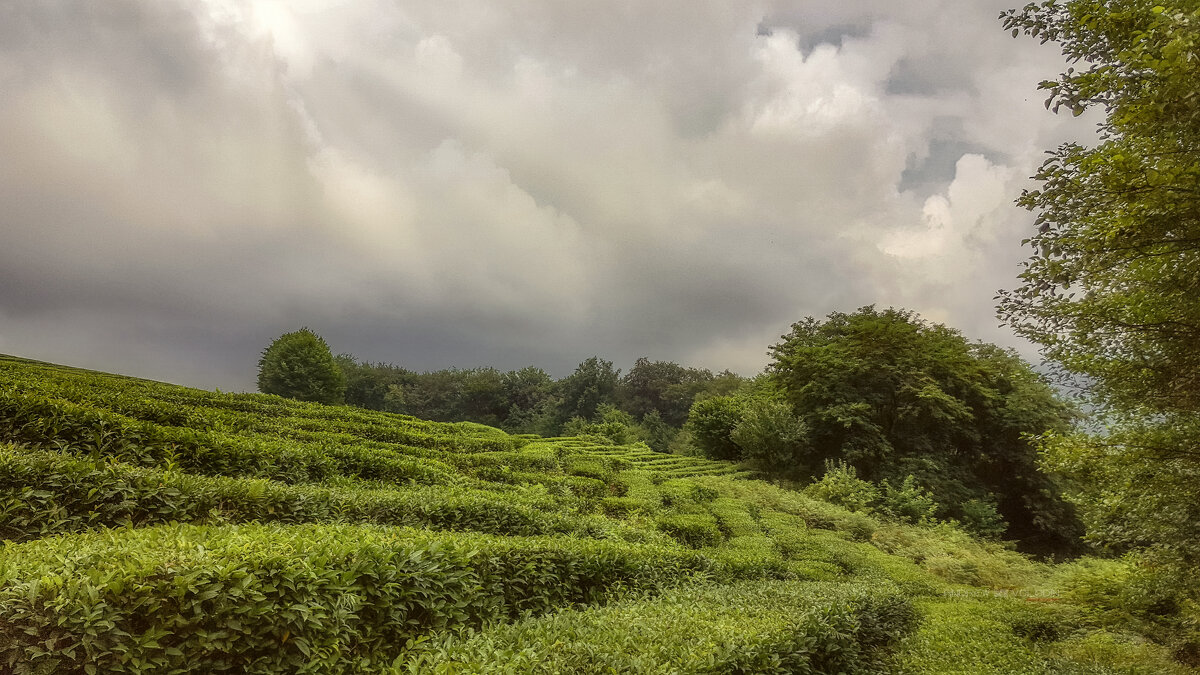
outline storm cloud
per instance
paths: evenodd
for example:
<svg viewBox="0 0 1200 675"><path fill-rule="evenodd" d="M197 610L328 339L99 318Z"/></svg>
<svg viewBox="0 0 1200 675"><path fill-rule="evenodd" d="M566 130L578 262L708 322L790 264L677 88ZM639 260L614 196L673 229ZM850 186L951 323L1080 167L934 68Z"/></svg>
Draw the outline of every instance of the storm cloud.
<svg viewBox="0 0 1200 675"><path fill-rule="evenodd" d="M907 307L982 339L1021 347L992 317L995 289L1013 284L1031 217L1012 204L1046 149L1091 127L1045 113L1036 84L1063 68L1055 49L1005 35L996 19L1006 2L612 2L607 3L418 1L5 2L0 12L0 352L208 387L252 390L258 352L279 333L308 325L340 352L414 368L539 365L560 376L594 353L627 367L639 356L752 374L766 364L766 347L798 319L873 303Z"/></svg>

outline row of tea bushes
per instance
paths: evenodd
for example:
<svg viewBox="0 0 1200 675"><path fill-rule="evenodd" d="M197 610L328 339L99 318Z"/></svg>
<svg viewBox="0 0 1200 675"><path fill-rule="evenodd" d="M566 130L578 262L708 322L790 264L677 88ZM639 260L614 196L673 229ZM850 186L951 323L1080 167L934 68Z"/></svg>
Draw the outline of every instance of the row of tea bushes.
<svg viewBox="0 0 1200 675"><path fill-rule="evenodd" d="M327 406L260 394L224 394L173 386L155 382L76 370L0 357L0 380L9 381L13 392L72 401L78 404L165 426L272 434L300 431L347 432L363 440L375 440L445 451L476 452L513 449L515 441L502 431L482 425L430 422L407 416L373 412L346 406Z"/></svg>
<svg viewBox="0 0 1200 675"><path fill-rule="evenodd" d="M228 525L217 527L170 525L150 528L107 530L67 537L56 537L0 548L0 671L15 673L85 672L128 673L344 671L353 668L375 669L392 662L411 639L444 628L471 626L600 602L625 591L654 589L710 573L709 559L677 548L571 538L511 538L350 525Z"/></svg>
<svg viewBox="0 0 1200 675"><path fill-rule="evenodd" d="M63 400L0 390L0 440L102 456L141 466L166 466L200 474L267 478L288 483L321 482L337 476L397 482L444 483L453 481L457 473L450 466L433 459L422 459L374 448L363 448L350 445L326 446L285 441L268 437L249 436L176 427L164 427Z"/></svg>
<svg viewBox="0 0 1200 675"><path fill-rule="evenodd" d="M654 598L622 602L603 607L564 612L418 645L396 673L780 673L877 673L884 668L883 650L913 631L918 618L909 599L887 586L790 582L757 582L720 587L691 587L672 590Z"/></svg>
<svg viewBox="0 0 1200 675"><path fill-rule="evenodd" d="M591 521L569 515L549 496L531 491L504 493L458 486L390 488L348 481L336 487L285 484L266 480L193 475L153 468L140 468L106 460L0 445L0 540L19 541L98 527L139 526L170 522L354 522L413 526L514 535L528 535L588 531Z"/></svg>

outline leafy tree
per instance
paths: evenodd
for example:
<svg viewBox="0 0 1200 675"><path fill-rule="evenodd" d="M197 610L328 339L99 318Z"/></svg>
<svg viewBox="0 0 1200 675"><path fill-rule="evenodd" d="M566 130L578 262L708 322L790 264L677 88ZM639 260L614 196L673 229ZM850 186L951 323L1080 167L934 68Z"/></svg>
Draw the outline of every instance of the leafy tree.
<svg viewBox="0 0 1200 675"><path fill-rule="evenodd" d="M464 385L469 375L469 371L453 368L415 374L411 381L404 384L399 395L394 396L393 401L403 405L393 410L425 419L444 422L467 421L462 415L462 401Z"/></svg>
<svg viewBox="0 0 1200 675"><path fill-rule="evenodd" d="M642 433L630 415L611 404L601 404L597 411L596 420L587 420L581 417L574 417L564 425L563 433L570 436L587 435L602 436L614 444L620 445L634 442L640 439Z"/></svg>
<svg viewBox="0 0 1200 675"><path fill-rule="evenodd" d="M734 460L742 457L742 449L732 438L733 432L741 421L745 404L743 400L732 396L717 396L698 401L691 408L685 428L690 434L693 443L708 458Z"/></svg>
<svg viewBox="0 0 1200 675"><path fill-rule="evenodd" d="M559 410L559 419L564 422L574 417L578 417L590 421L596 418L599 407L603 404L615 404L620 371L614 369L612 362L593 356L580 363L572 375L558 382L558 393L561 399Z"/></svg>
<svg viewBox="0 0 1200 675"><path fill-rule="evenodd" d="M521 433L536 433L549 436L553 433L554 419L559 401L554 395L554 381L544 370L532 366L505 373L502 377L504 397L509 408L503 426L507 431Z"/></svg>
<svg viewBox="0 0 1200 675"><path fill-rule="evenodd" d="M623 409L639 419L656 410L664 423L677 428L683 425L695 397L715 378L710 371L681 366L673 362L655 361L642 357L637 360L633 368L622 378L620 389Z"/></svg>
<svg viewBox="0 0 1200 675"><path fill-rule="evenodd" d="M392 387L401 387L412 379L413 373L394 365L381 363L377 364L357 361L351 354L343 353L334 358L346 378L346 387L345 402L351 405L374 410L388 410L388 393Z"/></svg>
<svg viewBox="0 0 1200 675"><path fill-rule="evenodd" d="M807 447L807 426L793 414L791 407L779 401L761 397L749 400L743 407L741 417L730 434L730 438L740 449L741 458L748 459L765 471L777 473L790 473L803 463Z"/></svg>
<svg viewBox="0 0 1200 675"><path fill-rule="evenodd" d="M465 371L463 380L460 385L459 398L455 407L457 419L495 426L499 426L507 417L510 406L507 400L503 374L495 368L485 367Z"/></svg>
<svg viewBox="0 0 1200 675"><path fill-rule="evenodd" d="M1020 287L1000 294L999 314L1020 333L1041 345L1044 355L1061 365L1063 377L1084 382L1091 405L1104 416L1104 433L1051 436L1046 440L1048 466L1069 476L1073 496L1083 508L1092 537L1116 547L1162 546L1189 564L1200 562L1200 455L1195 440L1200 434L1200 178L1200 4L1194 0L1154 2L1071 0L1031 5L1002 14L1006 28L1060 44L1072 66L1056 80L1042 83L1049 108L1080 113L1091 107L1104 112L1097 143L1090 147L1068 142L1053 151L1037 173L1039 188L1024 192L1018 203L1037 213L1037 231L1027 242L1034 251L1022 270Z"/></svg>
<svg viewBox="0 0 1200 675"><path fill-rule="evenodd" d="M666 453L670 451L670 446L677 436L679 430L667 424L657 410L653 410L644 415L640 424L645 441L653 450Z"/></svg>
<svg viewBox="0 0 1200 675"><path fill-rule="evenodd" d="M902 484L908 477L937 496L939 517L960 518L962 503L994 494L999 498L999 511L1010 525L1008 533L1030 551L1049 552L1071 549L1080 534L1080 526L1053 479L1037 469L1037 455L1027 435L1069 430L1073 411L1016 355L992 345L969 343L960 333L902 310L865 307L852 314L832 313L825 321L809 318L796 324L771 351L770 380L809 429L806 454L796 468L804 472L829 460L846 461L864 480Z"/></svg>
<svg viewBox="0 0 1200 675"><path fill-rule="evenodd" d="M261 392L300 400L334 404L344 403L346 379L326 342L306 327L297 331L283 334L272 342L262 353L259 362L258 387Z"/></svg>

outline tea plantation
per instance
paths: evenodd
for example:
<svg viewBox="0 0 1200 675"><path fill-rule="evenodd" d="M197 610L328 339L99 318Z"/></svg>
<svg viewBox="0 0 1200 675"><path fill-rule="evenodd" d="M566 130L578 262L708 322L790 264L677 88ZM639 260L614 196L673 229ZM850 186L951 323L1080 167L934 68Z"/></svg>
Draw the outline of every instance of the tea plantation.
<svg viewBox="0 0 1200 675"><path fill-rule="evenodd" d="M427 673L942 673L1188 673L1165 649L1133 631L1089 621L1088 608L1058 593L1061 571L1029 560L994 542L976 541L951 525L901 526L752 479L732 464L653 452L643 445L610 446L593 437L537 439L470 423L434 423L398 415L249 394L216 393L0 356L0 672L7 673Z"/></svg>

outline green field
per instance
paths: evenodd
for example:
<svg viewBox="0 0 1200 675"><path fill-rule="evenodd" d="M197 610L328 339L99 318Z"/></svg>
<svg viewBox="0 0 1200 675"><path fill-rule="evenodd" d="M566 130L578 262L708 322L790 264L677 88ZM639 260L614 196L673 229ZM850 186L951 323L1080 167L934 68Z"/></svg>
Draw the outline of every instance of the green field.
<svg viewBox="0 0 1200 675"><path fill-rule="evenodd" d="M711 672L732 673L1186 673L1163 648L1133 632L1101 627L1055 589L1056 570L946 525L922 527L885 522L752 479L729 463L658 453L642 445L610 446L589 437L537 439L471 423L439 423L343 406L323 406L263 395L217 393L0 356L0 673L230 672L637 673Z"/></svg>

